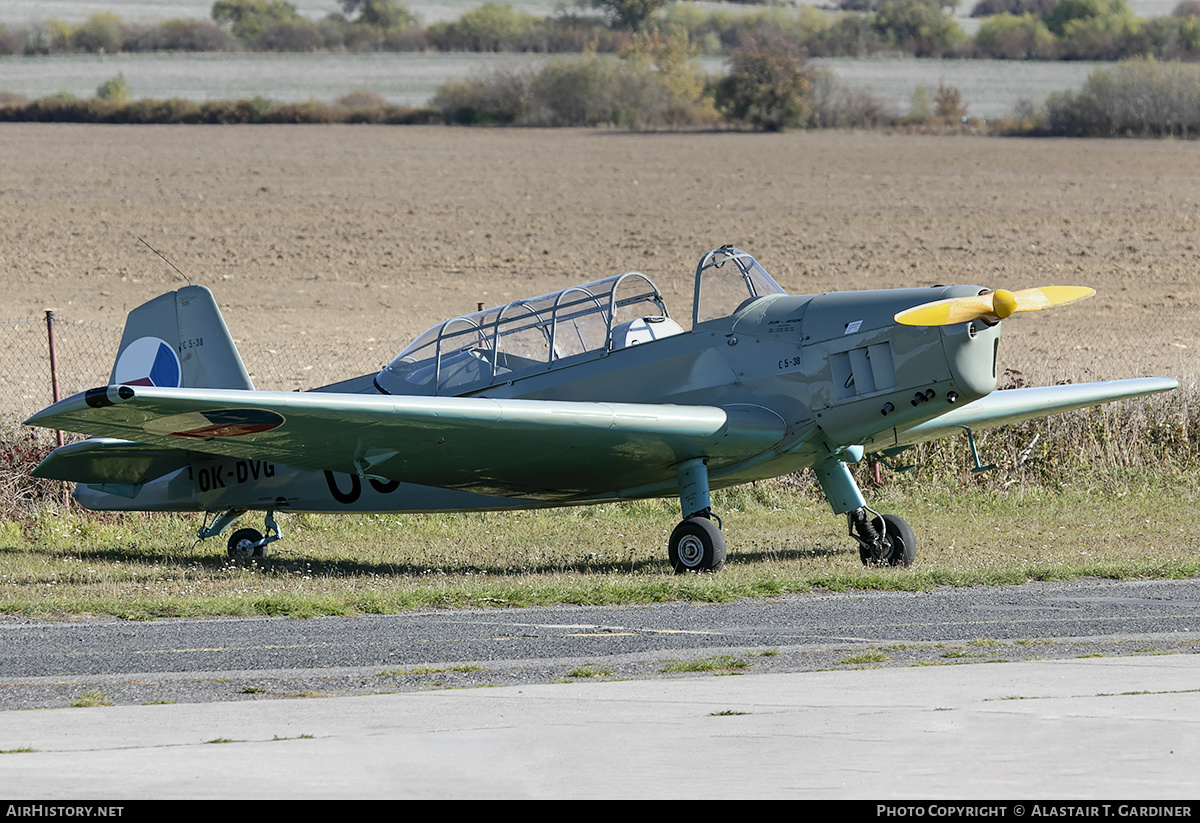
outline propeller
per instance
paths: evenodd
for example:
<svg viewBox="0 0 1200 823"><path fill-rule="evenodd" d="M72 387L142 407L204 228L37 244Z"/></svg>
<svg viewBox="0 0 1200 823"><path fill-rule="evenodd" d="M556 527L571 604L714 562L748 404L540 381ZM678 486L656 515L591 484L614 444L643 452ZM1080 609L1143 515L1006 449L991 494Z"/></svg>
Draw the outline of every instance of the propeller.
<svg viewBox="0 0 1200 823"><path fill-rule="evenodd" d="M897 313L894 318L897 323L915 326L944 326L980 320L993 324L1019 312L1038 311L1074 302L1092 296L1096 291L1087 287L1065 286L1048 286L1020 290L1013 292L1002 289L985 291L979 295L944 299L919 305Z"/></svg>

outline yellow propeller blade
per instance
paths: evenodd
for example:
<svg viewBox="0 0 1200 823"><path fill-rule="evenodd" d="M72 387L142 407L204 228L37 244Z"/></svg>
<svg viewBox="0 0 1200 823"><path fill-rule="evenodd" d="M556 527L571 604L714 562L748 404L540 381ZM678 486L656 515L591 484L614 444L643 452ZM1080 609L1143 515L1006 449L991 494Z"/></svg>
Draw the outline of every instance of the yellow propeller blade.
<svg viewBox="0 0 1200 823"><path fill-rule="evenodd" d="M1096 293L1093 288L1074 286L1049 286L1045 287L1025 289L1015 292L1018 302L1017 312L1036 311L1072 303L1092 296Z"/></svg>
<svg viewBox="0 0 1200 823"><path fill-rule="evenodd" d="M894 318L898 323L916 326L940 326L953 325L979 319L992 323L997 322L1019 312L1038 311L1073 302L1092 296L1095 292L1092 288L1068 286L1050 286L1020 290L1013 292L1001 289L974 296L947 299L925 303L898 313Z"/></svg>

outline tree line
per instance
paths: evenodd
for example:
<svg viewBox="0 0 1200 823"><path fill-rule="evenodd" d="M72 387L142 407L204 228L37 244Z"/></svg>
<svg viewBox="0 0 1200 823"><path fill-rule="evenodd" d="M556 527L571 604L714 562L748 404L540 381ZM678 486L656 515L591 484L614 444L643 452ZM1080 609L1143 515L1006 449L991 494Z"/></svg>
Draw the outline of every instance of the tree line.
<svg viewBox="0 0 1200 823"><path fill-rule="evenodd" d="M838 9L774 6L739 12L707 11L670 0L580 0L549 18L516 11L509 3L489 2L463 13L457 20L424 24L397 0L340 0L340 10L318 21L305 18L287 0L216 0L208 20L170 20L158 23L126 23L111 12L96 13L75 26L56 19L19 27L0 26L0 54L16 55L166 51L459 51L617 54L630 47L636 35L682 27L701 54L729 54L763 39L784 39L811 57L895 54L930 57L1025 59L1118 60L1141 56L1165 60L1200 61L1200 0L1181 0L1169 16L1145 19L1135 16L1125 0L978 0L971 14L985 18L974 38L968 36L952 16L960 0L841 0Z"/></svg>

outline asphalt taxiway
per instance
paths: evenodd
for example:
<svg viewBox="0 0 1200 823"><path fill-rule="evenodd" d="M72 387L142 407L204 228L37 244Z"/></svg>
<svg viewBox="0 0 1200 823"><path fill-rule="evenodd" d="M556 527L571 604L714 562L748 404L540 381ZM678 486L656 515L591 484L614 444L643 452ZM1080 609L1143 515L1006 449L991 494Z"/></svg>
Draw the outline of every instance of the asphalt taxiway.
<svg viewBox="0 0 1200 823"><path fill-rule="evenodd" d="M0 694L10 708L0 714L0 796L41 800L208 798L617 798L1116 799L1188 800L1200 793L1195 767L1200 750L1199 582L1117 583L1086 582L904 595L820 595L741 604L457 612L329 621L161 621L154 623L0 624ZM191 699L147 704L156 687L184 688L187 681L203 682ZM113 705L68 707L85 693L126 695ZM25 654L41 647L53 674L24 671ZM345 660L336 633L347 626L362 645ZM697 673L664 664L680 660L725 662ZM237 670L212 665L218 660L257 663ZM303 691L280 690L290 679L310 685Z"/></svg>

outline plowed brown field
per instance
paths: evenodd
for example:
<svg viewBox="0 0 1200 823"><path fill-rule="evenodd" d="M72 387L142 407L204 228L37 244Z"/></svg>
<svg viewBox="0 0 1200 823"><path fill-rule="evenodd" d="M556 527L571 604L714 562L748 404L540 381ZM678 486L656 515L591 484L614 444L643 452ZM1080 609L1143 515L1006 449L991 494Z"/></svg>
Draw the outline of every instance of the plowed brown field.
<svg viewBox="0 0 1200 823"><path fill-rule="evenodd" d="M316 373L349 376L383 364L412 336L445 317L630 269L642 270L662 287L675 316L688 324L694 264L707 249L729 242L750 251L791 293L961 283L1012 288L1058 283L1094 286L1098 297L1071 307L1007 322L1001 360L1037 382L1162 374L1189 380L1195 376L1200 328L1200 142L1042 140L847 134L630 134L607 131L344 126L123 127L8 123L0 127L0 275L5 288L0 320L37 317L49 306L61 317L120 327L128 309L185 281L137 240L140 236L215 295L239 344L249 353L301 342L337 344L322 348Z"/></svg>

